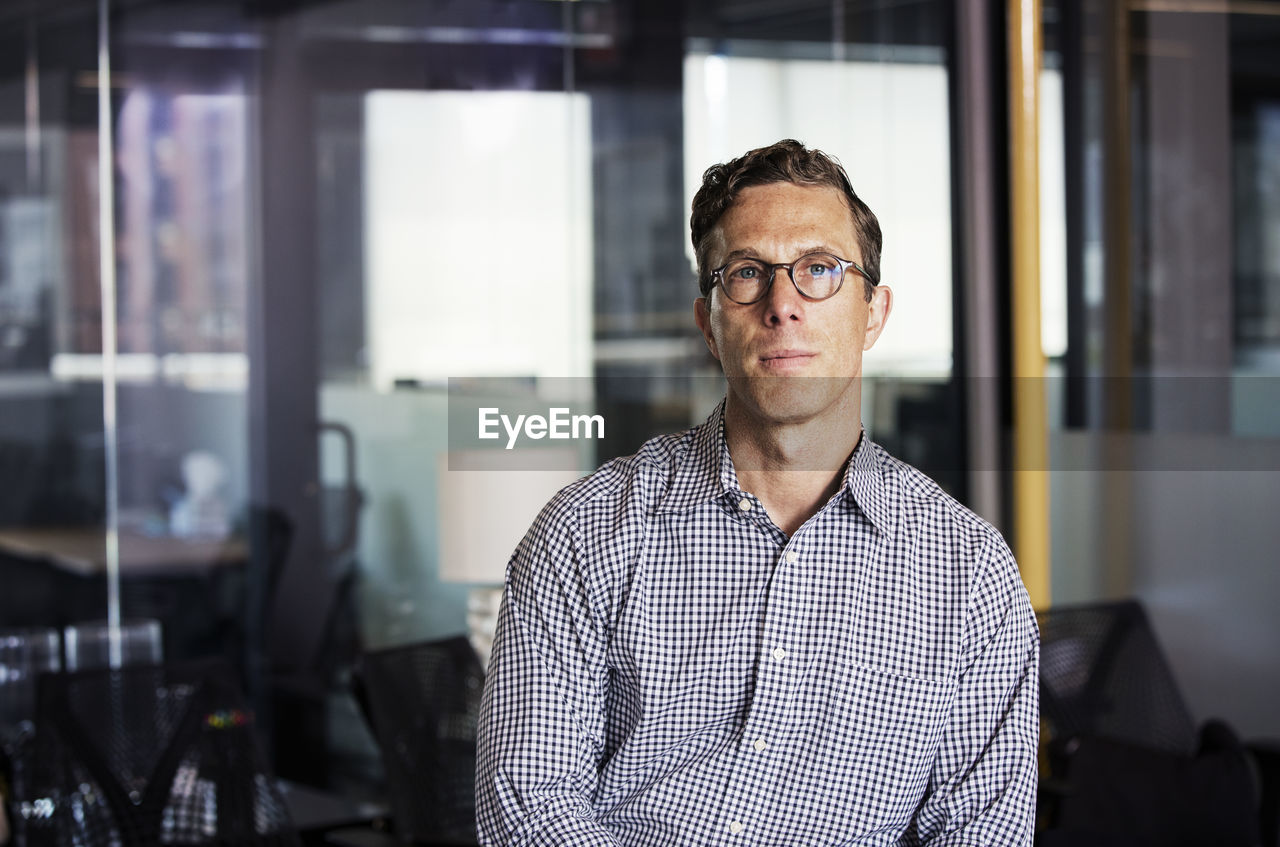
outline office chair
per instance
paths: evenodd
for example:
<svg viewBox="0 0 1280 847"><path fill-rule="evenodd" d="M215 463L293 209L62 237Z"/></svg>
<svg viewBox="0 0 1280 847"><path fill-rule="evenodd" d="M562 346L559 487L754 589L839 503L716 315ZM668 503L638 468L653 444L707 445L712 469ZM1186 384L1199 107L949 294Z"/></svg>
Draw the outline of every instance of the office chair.
<svg viewBox="0 0 1280 847"><path fill-rule="evenodd" d="M352 675L356 695L382 751L396 832L401 839L418 843L476 844L475 803L476 732L484 672L468 639L462 636L364 653Z"/></svg>
<svg viewBox="0 0 1280 847"><path fill-rule="evenodd" d="M1052 831L1042 833L1037 842L1040 846L1124 843L1136 847L1254 847L1260 839L1258 792L1245 749L1227 724L1211 720L1198 730L1141 605L1133 601L1053 608L1038 615L1041 634L1040 707L1050 773L1040 786L1041 818Z"/></svg>
<svg viewBox="0 0 1280 847"><path fill-rule="evenodd" d="M1141 605L1134 601L1053 608L1037 615L1041 631L1040 710L1053 739L1064 744L1083 736L1107 737L1174 753L1191 754L1196 746L1196 726Z"/></svg>
<svg viewBox="0 0 1280 847"><path fill-rule="evenodd" d="M117 844L126 847L161 845L243 845L247 847L294 847L300 843L255 741L253 718L227 664L216 660L43 675L39 682L36 727L13 766L18 841L32 847Z"/></svg>

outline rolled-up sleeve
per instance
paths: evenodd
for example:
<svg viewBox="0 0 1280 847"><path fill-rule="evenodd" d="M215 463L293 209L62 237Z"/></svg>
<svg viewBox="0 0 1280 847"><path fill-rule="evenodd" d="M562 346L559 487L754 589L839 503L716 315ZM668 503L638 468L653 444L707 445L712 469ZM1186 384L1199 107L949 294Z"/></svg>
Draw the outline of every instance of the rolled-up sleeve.
<svg viewBox="0 0 1280 847"><path fill-rule="evenodd" d="M1039 632L1032 607L1009 550L998 537L988 545L981 560L966 623L964 653L968 657L957 687L948 724L936 756L928 794L917 815L914 836L908 842L940 847L1032 844L1037 781Z"/></svg>
<svg viewBox="0 0 1280 847"><path fill-rule="evenodd" d="M479 725L477 772L477 823L482 845L614 845L618 842L597 822L592 804L603 748L607 675L605 668L605 640L589 582L582 570L580 542L572 512L560 497L546 507L511 558L486 682Z"/></svg>

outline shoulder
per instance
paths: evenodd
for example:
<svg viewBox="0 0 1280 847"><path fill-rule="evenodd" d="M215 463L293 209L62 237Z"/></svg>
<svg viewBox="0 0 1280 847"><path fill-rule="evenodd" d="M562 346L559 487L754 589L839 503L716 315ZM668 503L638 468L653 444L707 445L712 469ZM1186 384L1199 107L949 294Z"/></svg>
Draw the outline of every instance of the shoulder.
<svg viewBox="0 0 1280 847"><path fill-rule="evenodd" d="M674 474L688 452L697 429L650 439L634 454L609 460L595 471L564 487L544 506L513 555L509 576L536 580L552 578L562 583L576 583L588 586L592 593L616 594L619 585L629 582L629 574L647 535L649 519L670 488Z"/></svg>
<svg viewBox="0 0 1280 847"><path fill-rule="evenodd" d="M652 509L667 492L674 472L689 449L696 429L660 436L646 442L634 454L613 459L601 465L598 469L561 489L548 503L539 517L539 521L567 521L580 525L622 510Z"/></svg>
<svg viewBox="0 0 1280 847"><path fill-rule="evenodd" d="M978 552L985 549L993 553L1009 551L1002 534L993 526L940 487L934 480L915 467L891 455L873 442L868 446L874 451L876 464L881 473L884 496L892 503L899 520L897 532L934 534L958 551Z"/></svg>
<svg viewBox="0 0 1280 847"><path fill-rule="evenodd" d="M916 551L916 560L926 563L936 576L960 592L955 601L963 606L967 640L972 641L977 632L990 631L1010 616L1019 619L1021 627L1034 631L1034 615L1014 556L1000 531L942 489L936 482L915 467L891 456L880 447L872 445L880 453L877 457L887 501L895 503L896 516L895 541Z"/></svg>
<svg viewBox="0 0 1280 847"><path fill-rule="evenodd" d="M915 550L926 550L922 558L934 565L933 577L951 587L951 607L956 615L960 668L970 668L991 643L1002 636L1019 647L1011 649L1006 663L1015 664L1023 661L1025 652L1037 646L1039 635L1035 614L1015 558L1000 531L946 492L924 473L881 450L888 484L900 491L901 531L909 535Z"/></svg>
<svg viewBox="0 0 1280 847"><path fill-rule="evenodd" d="M866 593L861 613L871 622L867 630L878 634L867 641L868 662L906 675L934 679L958 679L999 629L999 620L1010 611L1023 617L1016 594L1021 585L1015 562L998 530L946 492L925 474L867 440L855 454L847 482L862 525L874 527L872 553L859 563L875 576L861 581L860 590Z"/></svg>

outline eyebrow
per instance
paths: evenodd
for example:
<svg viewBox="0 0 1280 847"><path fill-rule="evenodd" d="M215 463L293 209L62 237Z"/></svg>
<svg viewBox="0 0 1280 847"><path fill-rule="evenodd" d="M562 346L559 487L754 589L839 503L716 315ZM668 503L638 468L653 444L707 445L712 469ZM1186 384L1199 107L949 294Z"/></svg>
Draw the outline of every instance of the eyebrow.
<svg viewBox="0 0 1280 847"><path fill-rule="evenodd" d="M816 244L803 246L796 254L796 259L817 252L823 252L838 256L840 252L826 244ZM725 263L741 258L749 258L764 261L754 248L741 248L728 253L724 258Z"/></svg>

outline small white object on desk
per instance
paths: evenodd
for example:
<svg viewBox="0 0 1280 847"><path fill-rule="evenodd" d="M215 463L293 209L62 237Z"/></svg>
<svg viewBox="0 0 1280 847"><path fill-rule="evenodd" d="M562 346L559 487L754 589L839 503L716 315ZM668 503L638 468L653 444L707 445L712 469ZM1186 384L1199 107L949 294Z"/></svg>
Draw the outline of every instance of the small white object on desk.
<svg viewBox="0 0 1280 847"><path fill-rule="evenodd" d="M170 513L170 532L176 536L186 538L225 538L230 532L230 521L228 509L221 490L227 477L226 465L215 455L206 451L193 451L184 457L181 468L186 493L174 503Z"/></svg>

